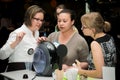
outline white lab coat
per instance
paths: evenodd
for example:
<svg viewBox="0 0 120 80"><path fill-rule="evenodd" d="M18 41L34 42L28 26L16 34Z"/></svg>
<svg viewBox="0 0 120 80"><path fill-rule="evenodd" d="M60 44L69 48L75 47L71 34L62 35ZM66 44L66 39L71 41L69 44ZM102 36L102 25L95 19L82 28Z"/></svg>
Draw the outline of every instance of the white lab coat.
<svg viewBox="0 0 120 80"><path fill-rule="evenodd" d="M32 62L33 60L33 54L31 55L28 54L28 51L31 47L32 49L33 47L34 51L37 45L37 41L36 40L39 36L39 31L35 31L35 36L33 36L33 34L31 30L24 24L19 28L10 33L9 37L5 45L4 44L0 51L0 59L5 59L9 57L9 63L14 62ZM15 42L16 36L16 34L20 32L23 32L21 31L25 32L25 35L20 43L13 49L10 47L10 45L14 40Z"/></svg>

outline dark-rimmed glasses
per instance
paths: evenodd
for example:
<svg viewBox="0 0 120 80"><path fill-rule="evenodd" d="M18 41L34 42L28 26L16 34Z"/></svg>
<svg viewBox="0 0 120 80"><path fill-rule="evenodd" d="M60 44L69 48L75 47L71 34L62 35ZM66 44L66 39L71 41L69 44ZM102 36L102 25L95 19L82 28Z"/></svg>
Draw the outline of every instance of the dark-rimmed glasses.
<svg viewBox="0 0 120 80"><path fill-rule="evenodd" d="M36 18L32 18L37 21L44 22L44 20L42 19Z"/></svg>

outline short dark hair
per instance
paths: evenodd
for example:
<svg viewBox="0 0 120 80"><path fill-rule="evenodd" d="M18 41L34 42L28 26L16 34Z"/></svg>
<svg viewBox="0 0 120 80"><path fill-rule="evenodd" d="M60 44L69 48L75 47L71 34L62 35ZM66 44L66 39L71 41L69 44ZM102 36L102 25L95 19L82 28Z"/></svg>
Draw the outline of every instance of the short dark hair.
<svg viewBox="0 0 120 80"><path fill-rule="evenodd" d="M75 11L74 11L70 9L63 9L58 15L62 13L69 13L71 18L71 20L75 20L76 19L76 15Z"/></svg>

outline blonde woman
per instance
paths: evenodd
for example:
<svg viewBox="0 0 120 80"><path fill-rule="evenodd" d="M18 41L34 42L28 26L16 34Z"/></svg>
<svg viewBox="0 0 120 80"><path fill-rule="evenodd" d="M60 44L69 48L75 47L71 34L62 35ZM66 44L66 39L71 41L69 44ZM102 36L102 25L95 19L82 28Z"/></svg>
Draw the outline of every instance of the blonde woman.
<svg viewBox="0 0 120 80"><path fill-rule="evenodd" d="M88 61L88 70L86 70L82 69L79 65L82 63L77 60L76 60L78 67L79 70L78 71L79 74L82 75L89 77L95 78L102 79L103 75L102 77L102 67L105 66L111 67L115 67L116 51L116 49L113 37L110 35L106 33L106 32L110 31L111 27L110 23L107 21L105 21L99 12L92 12L84 14L81 18L82 27L81 29L84 35L87 36L89 36L94 39L93 40L90 45L91 50L89 55L87 59Z"/></svg>

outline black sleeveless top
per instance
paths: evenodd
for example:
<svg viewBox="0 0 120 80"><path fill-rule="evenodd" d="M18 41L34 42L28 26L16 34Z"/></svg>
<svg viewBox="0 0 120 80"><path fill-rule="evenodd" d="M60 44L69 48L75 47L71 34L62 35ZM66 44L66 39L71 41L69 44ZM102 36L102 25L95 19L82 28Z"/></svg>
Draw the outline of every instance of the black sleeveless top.
<svg viewBox="0 0 120 80"><path fill-rule="evenodd" d="M113 37L107 34L106 35L95 40L96 41L101 45L103 54L104 56L104 62L105 64L103 65L110 67L111 67L115 66L116 52L116 48L115 43ZM88 67L89 71L90 70L96 69L95 68L93 61L93 60L92 56L91 51L87 59L89 64Z"/></svg>

